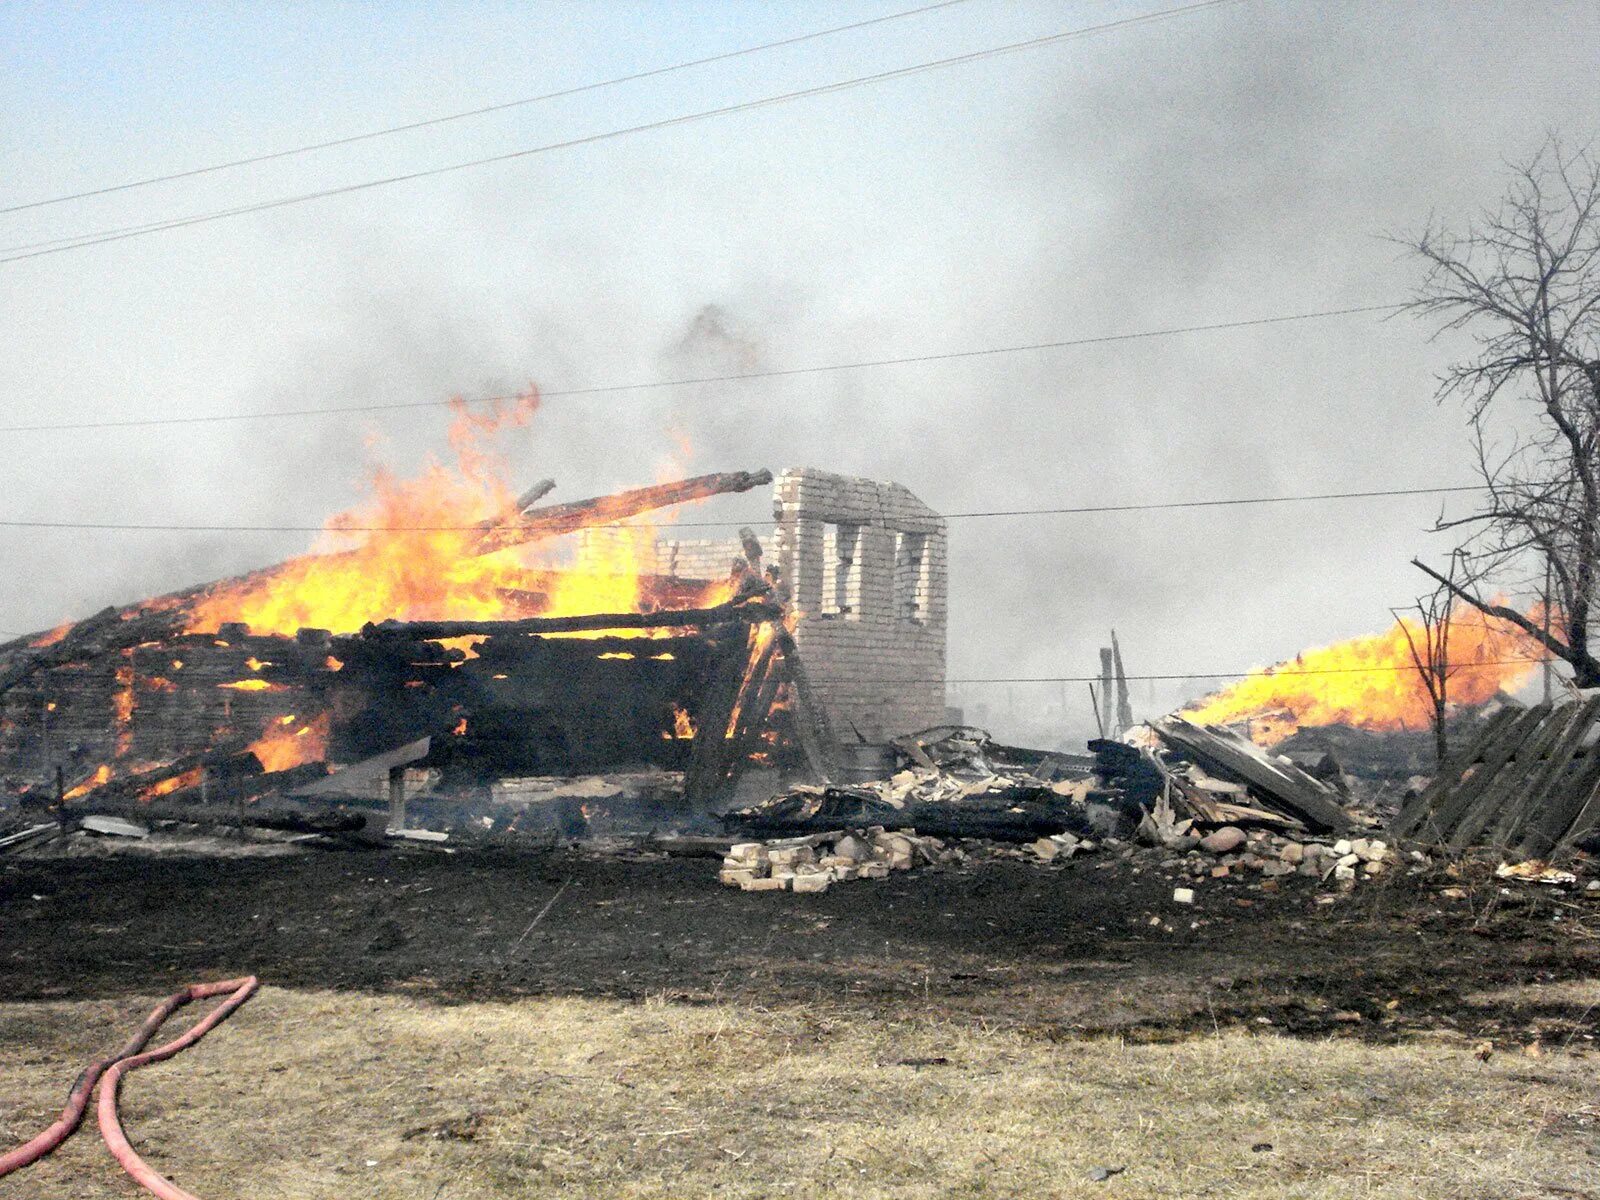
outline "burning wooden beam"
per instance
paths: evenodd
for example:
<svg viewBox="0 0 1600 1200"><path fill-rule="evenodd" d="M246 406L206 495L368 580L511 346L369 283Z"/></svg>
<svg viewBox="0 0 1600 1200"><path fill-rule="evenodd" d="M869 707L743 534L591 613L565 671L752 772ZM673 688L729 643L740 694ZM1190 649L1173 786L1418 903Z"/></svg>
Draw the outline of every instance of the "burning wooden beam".
<svg viewBox="0 0 1600 1200"><path fill-rule="evenodd" d="M540 480L516 499L516 513L481 523L483 531L472 543L471 554L479 555L576 531L586 527L618 521L650 511L716 495L742 492L773 482L770 470L717 473L543 508L529 507L555 486L553 480ZM97 632L115 618L153 617L163 613L181 614L209 594L239 588L270 577L282 564L275 565L163 594L117 610L107 610L72 627L61 641L83 636L82 626L93 621ZM0 690L5 690L7 677L20 666L23 676L32 671L30 644L44 634L37 634L5 644L0 650L16 653L18 660L0 665ZM350 550L322 556L331 559L352 555Z"/></svg>
<svg viewBox="0 0 1600 1200"><path fill-rule="evenodd" d="M528 511L516 522L485 531L478 540L474 553L487 554L516 545L562 535L587 527L615 522L653 510L716 495L743 492L772 482L771 471L717 473Z"/></svg>
<svg viewBox="0 0 1600 1200"><path fill-rule="evenodd" d="M603 631L615 629L696 628L731 622L753 623L778 619L783 614L777 606L762 602L736 602L706 608L526 618L518 620L390 621L364 626L361 637L392 637L423 641L479 635L516 634L532 635Z"/></svg>

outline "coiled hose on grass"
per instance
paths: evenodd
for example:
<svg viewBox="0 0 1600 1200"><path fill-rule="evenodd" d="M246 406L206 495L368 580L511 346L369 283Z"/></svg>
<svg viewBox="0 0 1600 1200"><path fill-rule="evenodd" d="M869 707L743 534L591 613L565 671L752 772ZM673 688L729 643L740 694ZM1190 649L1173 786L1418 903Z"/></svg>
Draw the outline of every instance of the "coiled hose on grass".
<svg viewBox="0 0 1600 1200"><path fill-rule="evenodd" d="M75 1081L61 1115L53 1124L26 1143L0 1156L0 1179L54 1152L78 1127L97 1083L101 1083L98 1107L98 1122L103 1140L126 1172L148 1191L164 1200L198 1200L190 1193L178 1187L146 1164L133 1150L122 1129L117 1108L118 1091L123 1075L139 1067L170 1058L198 1041L245 1003L259 986L256 976L191 986L167 998L154 1009L128 1043L118 1053L91 1064ZM224 994L228 998L178 1038L149 1052L143 1049L178 1009L190 1003Z"/></svg>

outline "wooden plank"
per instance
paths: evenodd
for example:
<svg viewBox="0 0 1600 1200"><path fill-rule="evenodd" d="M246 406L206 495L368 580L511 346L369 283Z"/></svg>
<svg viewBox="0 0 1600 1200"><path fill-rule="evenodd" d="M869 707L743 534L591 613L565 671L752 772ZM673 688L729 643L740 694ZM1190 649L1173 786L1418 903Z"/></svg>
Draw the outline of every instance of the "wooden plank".
<svg viewBox="0 0 1600 1200"><path fill-rule="evenodd" d="M1556 709L1567 714L1560 739L1544 752L1544 761L1528 774L1517 791L1499 809L1496 820L1478 840L1482 844L1503 847L1519 840L1540 817L1586 775L1597 772L1597 763L1579 763L1575 771L1576 755L1600 714L1600 696L1591 696ZM1581 795L1573 806L1581 805Z"/></svg>
<svg viewBox="0 0 1600 1200"><path fill-rule="evenodd" d="M407 819L405 789L405 766L397 764L389 768L387 776L388 812L386 831L390 833L400 833L407 829Z"/></svg>
<svg viewBox="0 0 1600 1200"><path fill-rule="evenodd" d="M1405 806L1389 827L1391 837L1407 837L1418 828L1444 795L1459 782L1462 776L1473 763L1480 761L1485 750L1503 731L1506 726L1521 715L1521 709L1503 708L1489 717L1465 747L1459 747L1446 763L1438 769L1432 780Z"/></svg>
<svg viewBox="0 0 1600 1200"><path fill-rule="evenodd" d="M1471 767L1471 773L1445 789L1444 794L1427 814L1422 824L1411 835L1437 845L1443 843L1461 817L1513 757L1518 749L1549 715L1549 709L1541 704L1525 711L1501 730L1491 743L1485 746L1478 762Z"/></svg>
<svg viewBox="0 0 1600 1200"><path fill-rule="evenodd" d="M696 727L684 780L684 801L692 807L709 807L717 797L723 773L728 740L727 731L754 652L755 627L746 627L744 638L722 655L695 716Z"/></svg>
<svg viewBox="0 0 1600 1200"><path fill-rule="evenodd" d="M1600 827L1600 780L1596 781L1595 787L1591 788L1577 815L1571 822L1557 845L1557 850L1570 847L1573 842Z"/></svg>
<svg viewBox="0 0 1600 1200"><path fill-rule="evenodd" d="M288 794L296 798L333 798L338 797L371 798L373 785L376 780L386 777L391 768L405 766L423 759L430 753L431 737L424 737L400 747L347 766L331 775L292 790Z"/></svg>
<svg viewBox="0 0 1600 1200"><path fill-rule="evenodd" d="M772 701L782 677L781 658L777 652L776 638L767 626L758 629L756 657L745 677L741 691L735 703L736 723L716 789L718 800L731 793L743 771L749 755L754 752L760 731L767 727Z"/></svg>
<svg viewBox="0 0 1600 1200"><path fill-rule="evenodd" d="M1584 726L1581 719L1588 704L1556 707L1530 736L1518 746L1511 760L1478 794L1475 800L1460 816L1446 838L1446 844L1455 849L1461 849L1476 843L1485 830L1491 828L1502 814L1502 806L1519 807L1533 802L1532 781L1541 776L1549 764L1550 758L1564 742L1567 733L1576 726L1580 737ZM1570 754L1570 747L1561 759L1562 766Z"/></svg>
<svg viewBox="0 0 1600 1200"><path fill-rule="evenodd" d="M1551 790L1546 802L1526 814L1516 827L1507 831L1505 844L1516 847L1517 853L1529 857L1546 857L1557 848L1581 835L1577 822L1587 808L1600 785L1600 761L1575 759L1580 769L1561 780Z"/></svg>
<svg viewBox="0 0 1600 1200"><path fill-rule="evenodd" d="M1537 791L1530 795L1529 810L1521 823L1507 830L1506 844L1514 844L1518 853L1531 857L1545 857L1567 839L1576 822L1590 805L1600 785L1600 756L1592 756L1576 774L1563 776L1565 772L1552 772ZM1575 742L1591 732L1600 713L1600 697L1592 697L1582 706L1588 717L1576 734Z"/></svg>
<svg viewBox="0 0 1600 1200"><path fill-rule="evenodd" d="M1168 716L1153 726L1165 741L1199 760L1203 768L1245 781L1260 798L1285 810L1316 830L1342 831L1352 826L1352 818L1337 801L1337 793L1296 766L1267 758L1257 747L1218 727L1198 727L1179 717Z"/></svg>

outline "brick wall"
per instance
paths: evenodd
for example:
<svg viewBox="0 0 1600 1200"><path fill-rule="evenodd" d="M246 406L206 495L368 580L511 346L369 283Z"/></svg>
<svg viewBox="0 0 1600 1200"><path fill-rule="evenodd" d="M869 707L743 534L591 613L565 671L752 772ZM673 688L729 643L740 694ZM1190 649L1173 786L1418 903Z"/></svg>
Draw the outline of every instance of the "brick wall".
<svg viewBox="0 0 1600 1200"><path fill-rule="evenodd" d="M766 563L779 563L790 591L796 643L813 686L840 740L878 742L944 722L945 712L947 549L945 522L902 485L839 475L807 467L781 471L774 484L775 526L757 530ZM640 570L685 579L723 579L743 552L737 535L721 538L656 540L653 550L634 554ZM591 551L621 531L596 528L579 536Z"/></svg>
<svg viewBox="0 0 1600 1200"><path fill-rule="evenodd" d="M779 522L774 545L790 588L796 641L809 676L841 739L879 741L937 724L943 720L946 640L947 547L945 522L905 487L804 468L784 470L775 481L774 496Z"/></svg>
<svg viewBox="0 0 1600 1200"><path fill-rule="evenodd" d="M656 573L692 580L723 580L729 575L732 562L735 558L744 559L743 551L737 536L725 539L659 540L656 545ZM771 532L757 534L764 553L764 562L772 561L774 539Z"/></svg>

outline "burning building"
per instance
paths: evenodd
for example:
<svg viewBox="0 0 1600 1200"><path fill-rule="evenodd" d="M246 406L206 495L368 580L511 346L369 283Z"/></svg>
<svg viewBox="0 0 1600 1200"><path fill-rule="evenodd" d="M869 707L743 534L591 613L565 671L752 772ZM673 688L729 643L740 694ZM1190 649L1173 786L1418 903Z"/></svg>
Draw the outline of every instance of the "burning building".
<svg viewBox="0 0 1600 1200"><path fill-rule="evenodd" d="M181 804L312 789L342 768L417 747L403 759L460 780L590 773L638 764L682 773L688 802L707 805L728 791L746 761L780 758L826 776L840 741L879 741L935 723L943 709L946 536L942 520L902 487L803 469L713 474L566 504L540 505L549 481L515 496L480 443L498 422L462 412L453 432L458 468L431 463L415 480L377 475L370 504L330 521L328 544L270 568L150 600L0 646L0 782L13 793L65 801L96 797ZM673 540L645 517L671 506L774 483L772 526L717 540Z"/></svg>

